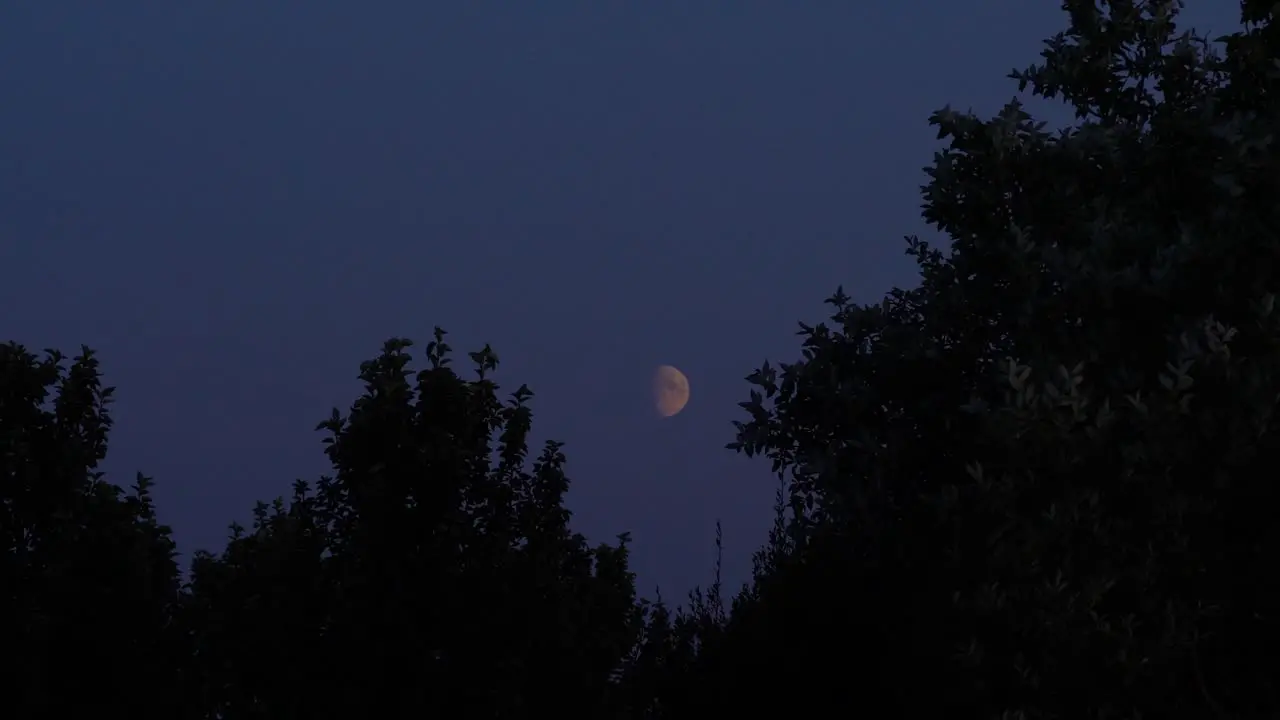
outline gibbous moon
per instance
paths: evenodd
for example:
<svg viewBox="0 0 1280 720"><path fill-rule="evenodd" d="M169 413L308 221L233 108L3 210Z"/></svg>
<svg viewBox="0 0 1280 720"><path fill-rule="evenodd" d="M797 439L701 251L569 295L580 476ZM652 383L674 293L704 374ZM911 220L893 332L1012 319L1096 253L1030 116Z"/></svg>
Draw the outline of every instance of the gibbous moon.
<svg viewBox="0 0 1280 720"><path fill-rule="evenodd" d="M679 370L672 366L662 365L656 371L653 378L653 389L655 406L662 417L671 417L680 412L688 402L690 395L689 383L687 377Z"/></svg>

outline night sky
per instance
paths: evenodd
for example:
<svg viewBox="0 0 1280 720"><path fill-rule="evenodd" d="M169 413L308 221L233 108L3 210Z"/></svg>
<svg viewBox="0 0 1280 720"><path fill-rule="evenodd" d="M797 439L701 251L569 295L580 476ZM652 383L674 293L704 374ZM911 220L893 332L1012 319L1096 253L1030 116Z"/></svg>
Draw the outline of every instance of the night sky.
<svg viewBox="0 0 1280 720"><path fill-rule="evenodd" d="M108 477L127 486L138 469L156 477L159 509L184 552L222 548L231 520L248 523L253 503L287 493L294 478L314 479L328 468L314 424L359 395L358 366L394 335L425 343L440 324L461 356L490 342L502 360L498 380L508 392L524 382L535 391L535 440L565 440L575 528L597 542L630 530L641 593L677 599L712 576L714 522L724 522L726 579L735 585L747 578L750 554L765 539L776 482L765 465L725 450L749 387L742 379L765 359L791 361L800 353L795 322L823 319L822 301L839 283L859 303L916 280L901 237L913 233L940 242L918 217L923 170L940 144L926 117L946 103L991 115L1017 91L1006 73L1036 61L1043 39L1066 27L1057 3L1016 0L860 2L377 2L9 0L0 9L0 339L73 351L83 342L100 351L108 383L118 386ZM650 373L664 363L687 373L693 397L682 414L660 420L649 402ZM1194 2L1183 20L1219 35L1236 27L1235 2ZM1068 114L1055 108L1043 118L1060 123Z"/></svg>

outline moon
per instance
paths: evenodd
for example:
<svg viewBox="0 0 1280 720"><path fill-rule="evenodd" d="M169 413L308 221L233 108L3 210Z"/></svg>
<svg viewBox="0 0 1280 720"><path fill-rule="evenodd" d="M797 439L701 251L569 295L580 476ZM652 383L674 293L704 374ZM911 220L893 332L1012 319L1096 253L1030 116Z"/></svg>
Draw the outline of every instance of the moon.
<svg viewBox="0 0 1280 720"><path fill-rule="evenodd" d="M686 376L674 366L664 365L656 369L652 382L655 406L662 417L670 417L679 413L686 405L690 396L689 382Z"/></svg>

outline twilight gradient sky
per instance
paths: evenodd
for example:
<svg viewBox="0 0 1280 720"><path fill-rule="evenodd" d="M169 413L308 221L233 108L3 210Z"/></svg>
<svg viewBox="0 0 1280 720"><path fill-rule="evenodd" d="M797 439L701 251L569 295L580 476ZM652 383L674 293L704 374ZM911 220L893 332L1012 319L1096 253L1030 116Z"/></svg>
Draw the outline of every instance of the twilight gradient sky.
<svg viewBox="0 0 1280 720"><path fill-rule="evenodd" d="M925 119L944 103L990 115L1017 90L1003 75L1036 60L1042 39L1066 26L1056 3L1020 0L812 2L542 2L9 0L0 7L0 336L37 348L96 347L119 397L108 472L127 485L136 469L155 476L162 519L174 526L181 551L221 548L230 520L248 521L253 501L285 494L295 477L313 479L327 469L315 423L357 397L357 368L391 335L426 341L434 324L447 328L459 352L491 343L503 361L498 381L535 390L535 438L567 441L575 527L597 541L629 529L642 593L676 598L710 578L715 520L724 521L726 579L737 585L749 572L749 555L765 538L775 484L766 466L723 450L748 388L742 378L764 359L790 361L798 355L795 321L823 318L822 300L840 283L860 303L915 280L900 238L912 232L936 240L919 218L918 186L937 143ZM650 372L664 362L688 373L694 397L682 415L659 421L647 401ZM1200 1L1183 18L1219 34L1236 27L1235 3Z"/></svg>

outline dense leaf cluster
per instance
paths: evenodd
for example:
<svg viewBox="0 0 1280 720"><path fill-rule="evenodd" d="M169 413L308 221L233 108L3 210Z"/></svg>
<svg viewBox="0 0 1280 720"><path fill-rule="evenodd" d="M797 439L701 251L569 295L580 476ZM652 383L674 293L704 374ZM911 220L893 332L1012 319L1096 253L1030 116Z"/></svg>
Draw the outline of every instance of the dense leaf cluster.
<svg viewBox="0 0 1280 720"><path fill-rule="evenodd" d="M900 708L978 717L1265 717L1280 712L1272 650L1280 639L1280 587L1271 580L1280 540L1272 521L1280 496L1274 475L1280 452L1274 408L1280 399L1280 322L1273 310L1280 245L1280 167L1276 150L1280 44L1269 5L1244 3L1246 30L1224 39L1222 54L1206 39L1176 31L1174 2L1065 2L1072 28L1049 41L1041 64L1011 75L1023 89L1071 104L1079 124L1051 134L1015 101L988 122L944 108L931 119L950 146L936 156L924 194L924 217L952 240L947 254L909 237L922 282L915 290L893 290L880 305L859 307L837 292L829 324L803 328L805 357L798 363L760 369L735 448L767 456L786 476L802 538L794 572L828 581L832 553L843 559L844 603L820 624L844 632L795 655L826 656L873 638L884 645L860 659L881 681L865 689Z"/></svg>
<svg viewBox="0 0 1280 720"><path fill-rule="evenodd" d="M110 396L87 349L68 366L56 352L42 359L13 344L0 348L0 642L13 668L4 674L5 717L38 718L90 712L142 718L536 717L659 719L770 712L799 716L1030 718L1256 718L1280 716L1280 583L1276 583L1280 380L1280 209L1280 29L1267 2L1243 2L1244 29L1215 43L1176 28L1177 2L1066 0L1070 29L1047 42L1041 63L1012 74L1022 90L1070 104L1077 123L1051 133L1015 100L989 121L945 108L930 119L948 146L937 154L923 191L925 219L950 239L946 252L909 237L921 282L865 307L836 292L829 322L802 326L802 359L756 370L732 450L767 458L780 477L776 521L746 587L726 600L718 577L679 609L637 598L625 537L594 547L569 528L563 453L554 441L530 457L531 393L524 386L503 400L491 378L498 359L488 347L470 355L475 377L456 374L442 330L426 346L421 371L410 370L409 341L394 340L360 370L366 390L348 411L321 423L333 475L295 485L292 497L256 507L252 528L235 527L223 551L196 555L188 578L180 578L168 529L158 524L143 475L128 494L102 479Z"/></svg>
<svg viewBox="0 0 1280 720"><path fill-rule="evenodd" d="M156 524L144 477L129 498L100 480L94 468L104 454L110 391L100 386L95 359L88 350L65 372L56 353L41 361L14 344L1 348L5 542L11 548L4 571L6 634L21 663L19 717L45 717L106 707L128 709L133 717L303 718L385 716L436 711L459 717L526 717L553 711L591 718L618 702L615 675L639 636L641 615L627 563L626 540L593 548L568 529L562 452L552 441L529 463L530 391L523 386L502 403L487 375L498 363L490 349L471 354L479 378L464 381L451 368L442 330L426 349L428 368L414 374L408 370L408 340L389 340L381 355L361 368L366 391L345 417L337 413L320 425L335 472L314 484L297 481L291 500L257 505L252 528L235 527L222 553L196 553L188 582L180 586L167 529Z"/></svg>

